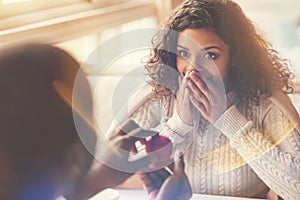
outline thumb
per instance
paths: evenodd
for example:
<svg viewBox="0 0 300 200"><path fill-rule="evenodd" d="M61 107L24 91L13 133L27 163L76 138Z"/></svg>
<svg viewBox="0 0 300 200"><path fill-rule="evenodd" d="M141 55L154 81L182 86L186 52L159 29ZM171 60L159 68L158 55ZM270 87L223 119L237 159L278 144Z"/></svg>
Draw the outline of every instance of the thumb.
<svg viewBox="0 0 300 200"><path fill-rule="evenodd" d="M183 79L181 75L179 73L178 80L179 85L181 85Z"/></svg>

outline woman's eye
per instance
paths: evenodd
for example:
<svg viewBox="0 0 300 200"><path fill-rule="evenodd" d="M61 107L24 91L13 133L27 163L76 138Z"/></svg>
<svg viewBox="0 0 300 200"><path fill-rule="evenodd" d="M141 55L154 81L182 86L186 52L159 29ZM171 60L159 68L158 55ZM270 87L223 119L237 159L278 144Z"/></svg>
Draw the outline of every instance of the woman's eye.
<svg viewBox="0 0 300 200"><path fill-rule="evenodd" d="M178 50L177 53L178 56L185 58L189 58L190 57L190 53L184 50Z"/></svg>
<svg viewBox="0 0 300 200"><path fill-rule="evenodd" d="M209 52L207 52L206 54L205 52L204 58L208 60L214 60L219 56L217 54Z"/></svg>

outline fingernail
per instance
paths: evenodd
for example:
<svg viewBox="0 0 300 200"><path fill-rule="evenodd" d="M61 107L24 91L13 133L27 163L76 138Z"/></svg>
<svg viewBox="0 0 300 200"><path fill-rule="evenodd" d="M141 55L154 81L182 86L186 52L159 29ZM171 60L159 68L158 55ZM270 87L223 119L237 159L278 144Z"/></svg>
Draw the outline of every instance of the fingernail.
<svg viewBox="0 0 300 200"><path fill-rule="evenodd" d="M190 78L191 76L192 71L188 71L186 74L187 78Z"/></svg>
<svg viewBox="0 0 300 200"><path fill-rule="evenodd" d="M194 79L196 76L196 72L193 71L191 74L191 75Z"/></svg>

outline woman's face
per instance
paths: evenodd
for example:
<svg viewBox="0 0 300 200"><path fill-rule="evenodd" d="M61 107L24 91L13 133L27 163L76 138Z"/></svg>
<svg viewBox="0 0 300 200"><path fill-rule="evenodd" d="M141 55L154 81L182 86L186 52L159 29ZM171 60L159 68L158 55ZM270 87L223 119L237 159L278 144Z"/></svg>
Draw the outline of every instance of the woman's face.
<svg viewBox="0 0 300 200"><path fill-rule="evenodd" d="M229 51L228 47L218 35L213 32L209 30L204 28L198 29L187 29L179 33L177 48L177 68L180 74L183 76L188 72L194 70L199 72L203 78L210 80L214 80L221 77L223 81L226 79L229 69Z"/></svg>

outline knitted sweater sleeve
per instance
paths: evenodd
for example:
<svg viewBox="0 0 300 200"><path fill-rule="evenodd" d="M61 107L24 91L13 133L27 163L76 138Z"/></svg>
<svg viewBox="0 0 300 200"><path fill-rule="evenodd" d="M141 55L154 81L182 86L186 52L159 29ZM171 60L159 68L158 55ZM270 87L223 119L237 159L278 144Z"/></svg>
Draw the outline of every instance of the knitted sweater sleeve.
<svg viewBox="0 0 300 200"><path fill-rule="evenodd" d="M166 97L168 98L154 99L150 99L152 98L147 99L144 103L131 114L131 119L135 121L138 125L144 129L149 130L153 130L158 132L162 135L166 136L171 139L175 149L181 150L193 141L190 133L193 131L193 126L190 126L184 123L179 116L176 111L173 107L173 97ZM171 109L171 116L168 116L170 112Z"/></svg>
<svg viewBox="0 0 300 200"><path fill-rule="evenodd" d="M254 128L254 123L246 119L235 106L231 106L218 120L214 125L218 129L224 133L230 141L230 144L237 150L240 155L268 187L285 199L300 199L300 134L295 127L299 124L292 124L288 118L284 114L277 106L271 103L267 110L262 118L262 128Z"/></svg>
<svg viewBox="0 0 300 200"><path fill-rule="evenodd" d="M165 123L163 128L160 134L166 136L171 139L174 149L179 151L184 152L187 147L193 142L193 126L188 125L183 122L178 114L175 109L174 109L172 117Z"/></svg>

